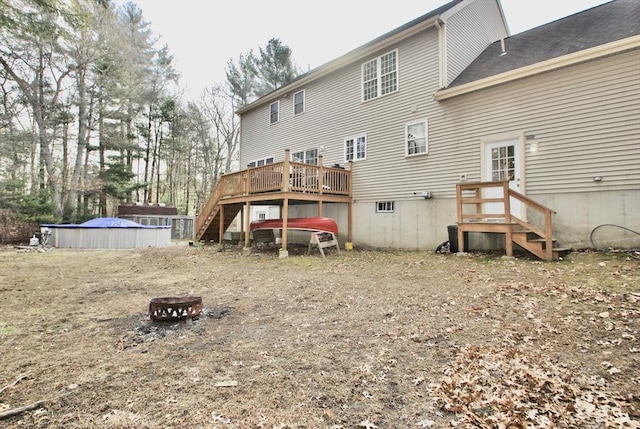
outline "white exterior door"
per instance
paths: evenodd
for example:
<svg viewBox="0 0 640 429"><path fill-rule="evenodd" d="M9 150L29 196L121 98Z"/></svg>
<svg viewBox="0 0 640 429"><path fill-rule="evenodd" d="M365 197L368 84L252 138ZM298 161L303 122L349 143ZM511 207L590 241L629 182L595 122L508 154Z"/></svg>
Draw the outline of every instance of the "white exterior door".
<svg viewBox="0 0 640 429"><path fill-rule="evenodd" d="M521 141L517 139L490 142L484 143L483 170L482 181L498 181L509 180L509 188L524 195L523 166L523 157ZM518 200L510 198L511 214L525 221L522 205ZM489 214L494 213L504 213L504 208L503 204L497 203L487 203L484 208L484 212ZM484 198L503 198L502 189L491 188L485 190Z"/></svg>

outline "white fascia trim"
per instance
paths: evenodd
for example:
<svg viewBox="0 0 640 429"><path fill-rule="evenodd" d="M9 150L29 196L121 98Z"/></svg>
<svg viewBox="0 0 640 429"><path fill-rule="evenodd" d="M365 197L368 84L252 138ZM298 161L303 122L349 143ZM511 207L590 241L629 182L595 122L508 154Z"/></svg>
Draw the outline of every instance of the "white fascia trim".
<svg viewBox="0 0 640 429"><path fill-rule="evenodd" d="M451 88L437 91L434 95L435 101L441 101L465 94L534 75L577 64L583 62L626 51L640 48L640 35L639 35L584 50L517 69Z"/></svg>

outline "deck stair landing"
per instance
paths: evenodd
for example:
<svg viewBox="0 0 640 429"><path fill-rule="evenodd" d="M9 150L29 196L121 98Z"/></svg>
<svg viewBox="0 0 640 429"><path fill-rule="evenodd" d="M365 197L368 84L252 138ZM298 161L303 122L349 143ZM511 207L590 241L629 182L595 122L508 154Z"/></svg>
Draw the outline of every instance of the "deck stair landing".
<svg viewBox="0 0 640 429"><path fill-rule="evenodd" d="M464 232L505 233L505 251L508 256L513 256L513 243L541 259L548 261L557 261L572 249L559 247L552 235L552 210L517 192L510 189L508 181L482 182L458 184L456 188L457 204L458 248L464 252ZM512 204L518 204L522 206L522 212L529 214L535 222L521 219L512 213ZM491 188L501 190L501 197L485 197ZM490 203L492 213L487 213L486 209ZM496 211L495 207L502 207ZM500 194L499 191L492 194Z"/></svg>

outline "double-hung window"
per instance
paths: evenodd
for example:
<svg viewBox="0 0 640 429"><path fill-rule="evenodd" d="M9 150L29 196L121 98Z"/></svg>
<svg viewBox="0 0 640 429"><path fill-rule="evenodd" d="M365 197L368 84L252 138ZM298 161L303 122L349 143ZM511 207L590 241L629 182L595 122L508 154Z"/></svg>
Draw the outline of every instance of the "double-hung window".
<svg viewBox="0 0 640 429"><path fill-rule="evenodd" d="M359 135L361 136L351 137L344 140L345 148L345 161L351 161L362 160L366 159L367 151L367 135Z"/></svg>
<svg viewBox="0 0 640 429"><path fill-rule="evenodd" d="M318 164L318 148L309 149L300 151L292 152L291 155L291 161L294 162L309 164L316 165Z"/></svg>
<svg viewBox="0 0 640 429"><path fill-rule="evenodd" d="M428 153L428 123L426 119L408 123L405 126L405 152L406 156L410 156Z"/></svg>
<svg viewBox="0 0 640 429"><path fill-rule="evenodd" d="M398 51L395 50L362 64L362 100L365 101L394 92L398 90Z"/></svg>
<svg viewBox="0 0 640 429"><path fill-rule="evenodd" d="M275 161L275 157L271 156L252 161L247 164L247 166L252 168L274 163Z"/></svg>
<svg viewBox="0 0 640 429"><path fill-rule="evenodd" d="M305 112L305 92L303 89L302 91L296 92L294 95L294 115L297 115Z"/></svg>
<svg viewBox="0 0 640 429"><path fill-rule="evenodd" d="M275 102L270 104L270 122L271 124L276 123L279 121L279 100Z"/></svg>

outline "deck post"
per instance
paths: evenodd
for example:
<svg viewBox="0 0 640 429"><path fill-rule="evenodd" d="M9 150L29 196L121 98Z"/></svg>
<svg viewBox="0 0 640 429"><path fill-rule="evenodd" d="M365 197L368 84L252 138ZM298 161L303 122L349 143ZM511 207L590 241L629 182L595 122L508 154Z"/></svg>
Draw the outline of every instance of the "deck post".
<svg viewBox="0 0 640 429"><path fill-rule="evenodd" d="M244 224L244 231L245 237L244 241L245 241L243 252L247 254L250 253L250 226L249 228L250 220L250 210L251 202L248 201L245 205L245 216L243 220Z"/></svg>
<svg viewBox="0 0 640 429"><path fill-rule="evenodd" d="M319 194L322 195L324 187L324 177L323 156L319 154L318 159L319 170L318 173L318 182L317 180L318 190ZM318 203L318 209L317 216L322 218L323 214L323 203L321 199Z"/></svg>
<svg viewBox="0 0 640 429"><path fill-rule="evenodd" d="M285 149L285 157L283 162L282 181L281 188L283 192L289 192L289 187L291 170L290 165L290 149Z"/></svg>
<svg viewBox="0 0 640 429"><path fill-rule="evenodd" d="M505 222L506 226L505 241L505 247L506 255L510 257L513 256L513 249L512 232L513 230L511 217L510 198L510 194L509 181L505 180L502 185L503 189L504 208Z"/></svg>
<svg viewBox="0 0 640 429"><path fill-rule="evenodd" d="M353 174L353 161L349 161L348 165L348 169L351 173L348 180L347 187L348 195L351 196L350 200L348 203L347 228L347 241L345 244L345 250L353 250L353 206L352 188Z"/></svg>
<svg viewBox="0 0 640 429"><path fill-rule="evenodd" d="M458 226L457 231L458 251L463 252L468 250L464 248L464 233L462 230L463 217L462 214L462 193L460 184L456 184L456 191L457 213L457 224Z"/></svg>
<svg viewBox="0 0 640 429"><path fill-rule="evenodd" d="M288 257L287 243L288 213L289 198L284 198L283 202L282 217L283 221L282 222L281 247L279 251L279 257L284 258Z"/></svg>
<svg viewBox="0 0 640 429"><path fill-rule="evenodd" d="M552 226L552 211L548 209L544 210L545 224L545 246L546 246L545 250L546 260L551 262L553 259L553 249Z"/></svg>
<svg viewBox="0 0 640 429"><path fill-rule="evenodd" d="M225 217L225 205L221 204L220 207L220 211L219 232L219 240L218 244L221 245L223 244L223 240Z"/></svg>
<svg viewBox="0 0 640 429"><path fill-rule="evenodd" d="M324 182L324 175L323 160L323 156L319 154L318 159L318 164L319 168L318 173L318 181L317 179L318 192L321 196L323 194Z"/></svg>

